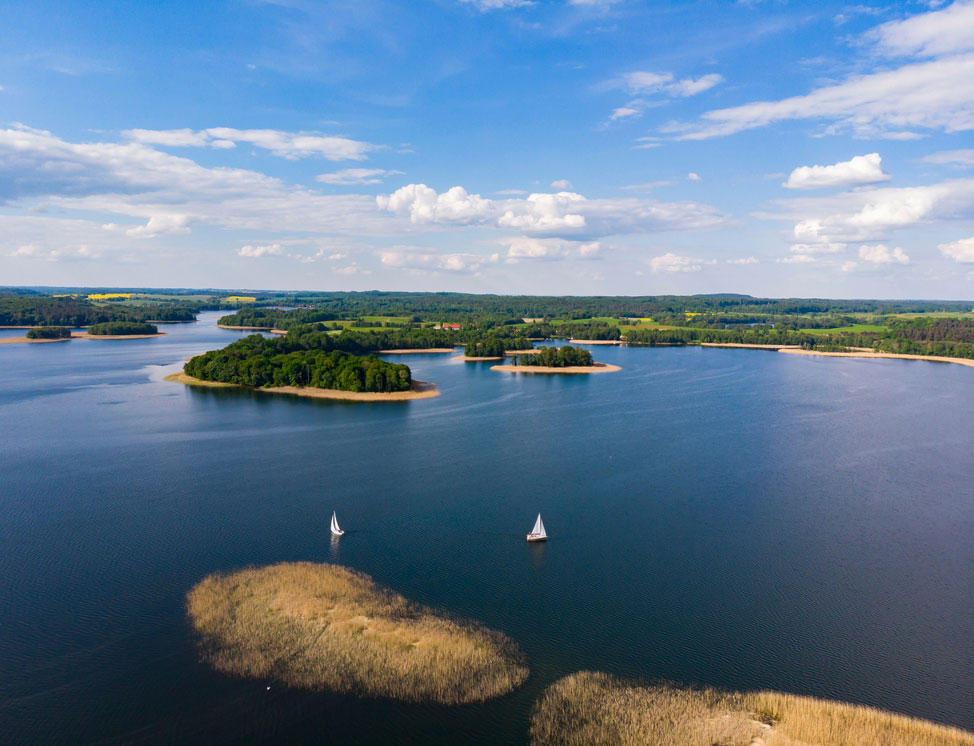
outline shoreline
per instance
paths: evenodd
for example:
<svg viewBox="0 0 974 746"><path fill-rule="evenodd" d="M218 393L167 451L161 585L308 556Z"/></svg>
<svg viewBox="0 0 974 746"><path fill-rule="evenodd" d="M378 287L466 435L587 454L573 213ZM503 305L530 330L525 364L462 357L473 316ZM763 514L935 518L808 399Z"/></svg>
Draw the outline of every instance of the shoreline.
<svg viewBox="0 0 974 746"><path fill-rule="evenodd" d="M789 349L800 349L800 345L774 344L760 344L738 343L706 343L702 342L698 345L702 347L721 348L756 349L779 351Z"/></svg>
<svg viewBox="0 0 974 746"><path fill-rule="evenodd" d="M191 386L215 388L236 388L265 393L294 395L300 397L364 402L405 401L434 398L440 396L440 392L434 384L413 379L410 391L384 392L356 392L339 390L289 386L262 388L253 388L239 384L202 380L190 376L182 371L163 377L165 381L181 383Z"/></svg>
<svg viewBox="0 0 974 746"><path fill-rule="evenodd" d="M859 358L878 358L912 360L958 364L963 366L974 367L974 359L931 356L927 355L914 355L898 353L889 353L869 351L843 352L836 352L808 350L797 348L778 349L778 352L789 354L832 357Z"/></svg>
<svg viewBox="0 0 974 746"><path fill-rule="evenodd" d="M621 366L603 363L596 363L591 366L572 366L562 367L532 366L496 365L490 367L491 370L515 373L548 374L581 374L615 372L621 370Z"/></svg>
<svg viewBox="0 0 974 746"><path fill-rule="evenodd" d="M420 348L418 349L396 349L380 350L372 354L445 354L454 352L454 348Z"/></svg>
<svg viewBox="0 0 974 746"><path fill-rule="evenodd" d="M79 339L84 340L120 340L149 339L164 336L166 332L160 332L155 334L137 335L93 335L86 332L72 332L70 337L65 337L53 339L33 339L26 337L10 337L0 338L0 344L30 344L54 342L66 342Z"/></svg>
<svg viewBox="0 0 974 746"><path fill-rule="evenodd" d="M623 345L624 343L622 339L608 340L591 340L570 338L567 342L574 344L599 345Z"/></svg>

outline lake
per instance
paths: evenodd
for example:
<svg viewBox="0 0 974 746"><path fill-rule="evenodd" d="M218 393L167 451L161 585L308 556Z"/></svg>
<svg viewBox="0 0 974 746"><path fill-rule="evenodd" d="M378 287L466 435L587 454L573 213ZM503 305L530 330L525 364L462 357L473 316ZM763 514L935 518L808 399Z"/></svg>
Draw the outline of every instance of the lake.
<svg viewBox="0 0 974 746"><path fill-rule="evenodd" d="M193 324L166 324L161 339L0 345L0 741L11 743L525 743L532 704L549 683L578 669L739 689L770 688L867 704L974 729L974 370L956 365L912 361L820 358L733 349L592 347L596 360L622 365L620 373L563 377L510 375L441 355L389 356L443 391L437 399L361 405L266 395L240 390L196 390L162 380L188 356L229 343L244 333L218 329L212 312ZM289 560L336 562L367 573L409 598L505 631L525 651L532 673L524 688L498 700L464 707L421 706L305 692L222 676L200 662L183 608L186 590L213 571ZM551 539L546 545L527 545L523 538L540 510ZM327 528L334 508L347 534L333 544Z"/></svg>

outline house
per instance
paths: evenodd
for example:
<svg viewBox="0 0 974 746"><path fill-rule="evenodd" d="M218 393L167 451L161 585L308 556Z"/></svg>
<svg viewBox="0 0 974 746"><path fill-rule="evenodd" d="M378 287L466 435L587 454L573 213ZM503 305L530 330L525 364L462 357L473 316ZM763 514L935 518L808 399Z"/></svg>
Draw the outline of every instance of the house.
<svg viewBox="0 0 974 746"><path fill-rule="evenodd" d="M461 324L453 324L443 323L442 328L446 330L457 331L461 329Z"/></svg>

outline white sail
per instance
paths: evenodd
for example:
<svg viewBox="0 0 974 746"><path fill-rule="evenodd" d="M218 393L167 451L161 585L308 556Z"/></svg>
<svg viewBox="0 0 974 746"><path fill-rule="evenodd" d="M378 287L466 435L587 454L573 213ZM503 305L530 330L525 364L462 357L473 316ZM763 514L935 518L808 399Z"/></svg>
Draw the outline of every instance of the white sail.
<svg viewBox="0 0 974 746"><path fill-rule="evenodd" d="M542 537L546 537L546 533L541 517L540 513L539 513L533 528L530 534Z"/></svg>
<svg viewBox="0 0 974 746"><path fill-rule="evenodd" d="M345 532L341 530L337 521L337 516L335 511L333 511L330 528L332 534L337 535L341 535Z"/></svg>

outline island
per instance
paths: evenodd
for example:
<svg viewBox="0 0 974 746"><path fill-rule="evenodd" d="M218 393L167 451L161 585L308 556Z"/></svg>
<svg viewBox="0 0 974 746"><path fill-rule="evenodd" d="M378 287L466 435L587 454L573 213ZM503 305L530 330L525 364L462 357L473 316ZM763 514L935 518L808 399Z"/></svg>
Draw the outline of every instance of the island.
<svg viewBox="0 0 974 746"><path fill-rule="evenodd" d="M513 365L493 365L490 370L519 373L560 374L581 374L620 371L620 366L594 362L590 351L570 345L565 345L560 348L552 347L542 347L534 349L533 354L516 357Z"/></svg>
<svg viewBox="0 0 974 746"><path fill-rule="evenodd" d="M678 744L706 746L808 745L825 746L971 746L974 735L968 731L863 706L770 691L726 692L708 688L683 688L667 684L647 685L624 681L606 674L588 671L567 676L549 687L536 705L531 720L531 746L573 746L579 744L601 744L605 746L648 744Z"/></svg>
<svg viewBox="0 0 974 746"><path fill-rule="evenodd" d="M222 673L263 681L275 680L291 687L405 701L454 705L483 701L506 694L521 685L529 673L522 654L510 639L473 621L460 620L415 603L373 581L368 575L338 565L291 562L207 576L187 593L186 606L189 619L198 636L202 658Z"/></svg>
<svg viewBox="0 0 974 746"><path fill-rule="evenodd" d="M66 327L56 326L30 327L24 337L8 337L0 338L0 344L31 343L41 343L67 341L73 337L70 329Z"/></svg>
<svg viewBox="0 0 974 746"><path fill-rule="evenodd" d="M336 338L327 333L297 327L283 337L271 338L252 335L236 341L222 349L206 352L187 361L183 372L168 376L167 380L193 385L241 386L261 392L353 401L397 401L432 398L440 394L433 384L413 380L408 366L389 362L370 355L360 355L338 348L343 346L357 348L358 342Z"/></svg>

